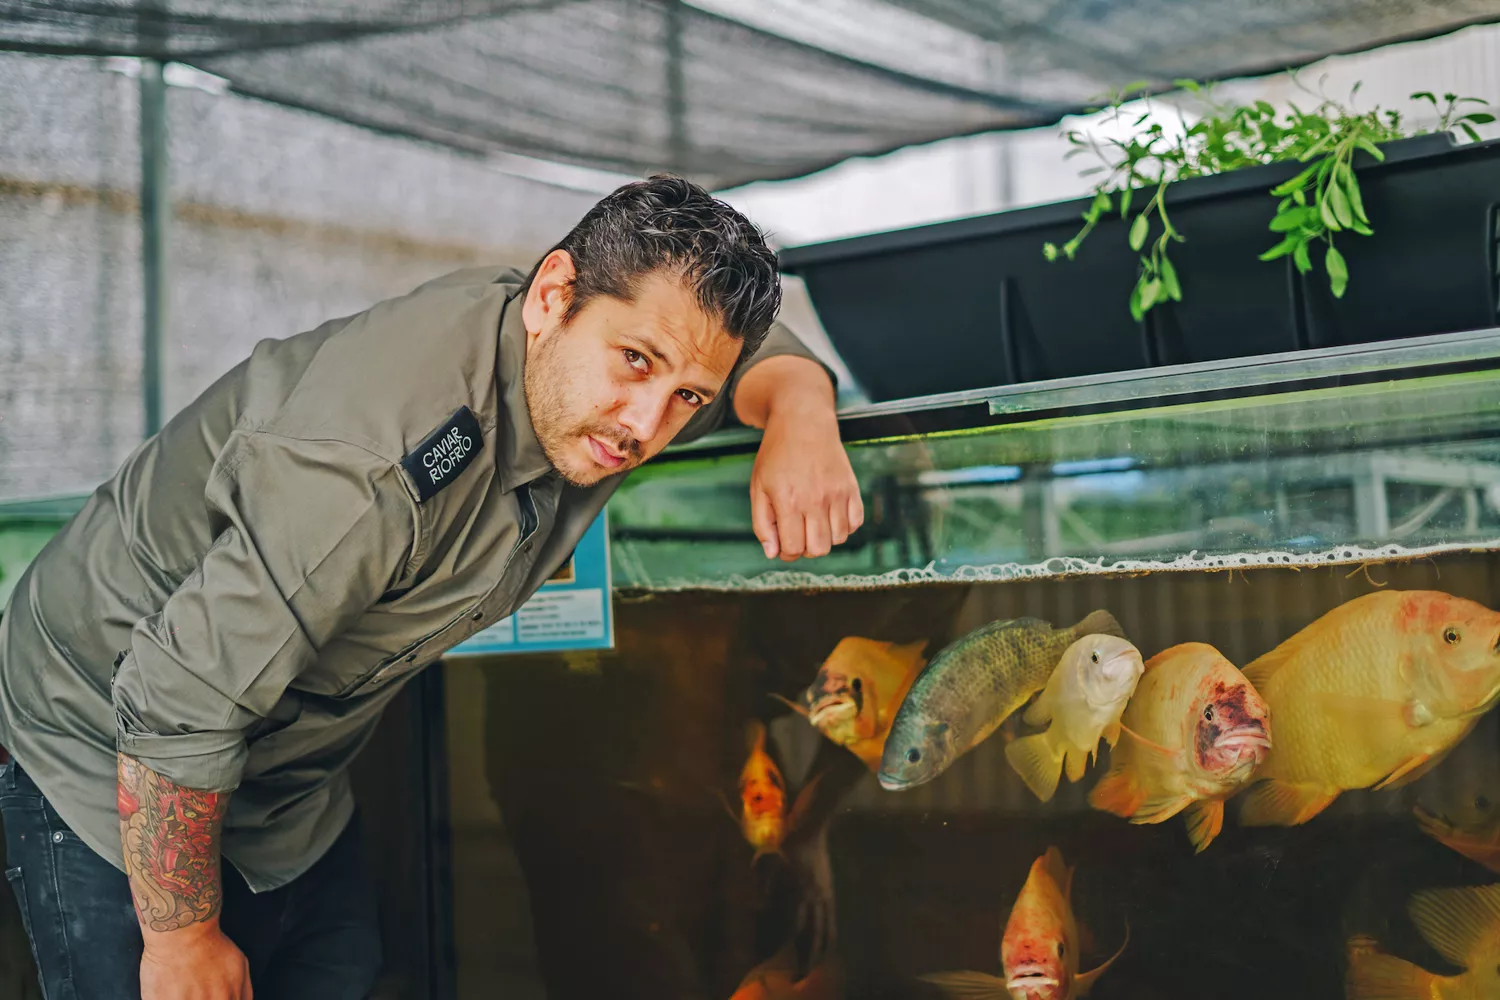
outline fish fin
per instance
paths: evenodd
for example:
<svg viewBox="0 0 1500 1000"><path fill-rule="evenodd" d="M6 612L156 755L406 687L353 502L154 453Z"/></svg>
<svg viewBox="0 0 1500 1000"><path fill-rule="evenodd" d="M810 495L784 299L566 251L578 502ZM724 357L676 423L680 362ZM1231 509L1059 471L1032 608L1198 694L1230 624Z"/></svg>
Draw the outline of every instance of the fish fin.
<svg viewBox="0 0 1500 1000"><path fill-rule="evenodd" d="M800 824L804 820L815 798L816 788L823 777L823 773L819 773L806 783L795 799L787 821L787 831L798 829Z"/></svg>
<svg viewBox="0 0 1500 1000"><path fill-rule="evenodd" d="M918 980L937 987L948 996L961 1000L1007 1000L1010 996L1004 978L970 971L929 974L918 976Z"/></svg>
<svg viewBox="0 0 1500 1000"><path fill-rule="evenodd" d="M1147 795L1137 779L1135 771L1127 766L1117 763L1099 780L1089 794L1089 803L1093 808L1128 819L1137 814Z"/></svg>
<svg viewBox="0 0 1500 1000"><path fill-rule="evenodd" d="M1472 966L1476 946L1500 924L1500 883L1482 886L1425 890L1414 895L1408 907L1410 916L1421 935L1445 958L1457 965Z"/></svg>
<svg viewBox="0 0 1500 1000"><path fill-rule="evenodd" d="M1074 996L1080 997L1088 993L1102 975L1123 953L1128 945L1130 938L1130 928L1127 920L1125 930L1125 938L1118 950L1108 959L1100 965L1087 973L1078 974L1074 981L1075 985Z"/></svg>
<svg viewBox="0 0 1500 1000"><path fill-rule="evenodd" d="M1071 886L1073 869L1066 865L1061 851L1055 845L1049 846L1041 860L1045 871L1060 889L1065 900L1071 900Z"/></svg>
<svg viewBox="0 0 1500 1000"><path fill-rule="evenodd" d="M1257 658L1241 669L1242 673L1258 693L1264 694L1264 687L1269 681L1301 648L1305 644L1304 629L1286 640L1270 651Z"/></svg>
<svg viewBox="0 0 1500 1000"><path fill-rule="evenodd" d="M1079 637L1090 635L1107 635L1123 639L1127 637L1122 627L1115 617L1106 610L1100 609L1092 612L1074 626L1072 631Z"/></svg>
<svg viewBox="0 0 1500 1000"><path fill-rule="evenodd" d="M1050 729L1046 732L1016 740L1005 747L1005 755L1012 767L1021 777L1031 791L1044 803L1054 796L1059 783L1063 764L1061 748L1056 745L1055 738Z"/></svg>
<svg viewBox="0 0 1500 1000"><path fill-rule="evenodd" d="M1027 707L1022 716L1023 721L1029 726L1036 727L1047 726L1050 722L1053 715L1052 692L1053 688L1049 678L1049 682L1040 692L1030 706Z"/></svg>
<svg viewBox="0 0 1500 1000"><path fill-rule="evenodd" d="M1064 752L1064 767L1070 782L1075 783L1081 780L1084 776L1089 759L1093 751L1075 747L1065 747Z"/></svg>
<svg viewBox="0 0 1500 1000"><path fill-rule="evenodd" d="M725 795L722 790L715 790L715 794L721 804L732 821L737 825L740 823L740 816L736 815L728 799Z"/></svg>
<svg viewBox="0 0 1500 1000"><path fill-rule="evenodd" d="M1189 839L1194 846L1195 853L1200 853L1221 833L1224 816L1224 803L1219 800L1199 800L1186 807L1184 811Z"/></svg>
<svg viewBox="0 0 1500 1000"><path fill-rule="evenodd" d="M1346 995L1349 1000L1426 1000L1439 995L1437 991L1439 982L1442 978L1402 959L1383 953L1361 949L1351 951L1346 981Z"/></svg>
<svg viewBox="0 0 1500 1000"><path fill-rule="evenodd" d="M1426 834L1445 846L1500 875L1500 828L1486 837L1460 830L1441 817L1426 810L1419 805L1413 810L1421 830Z"/></svg>
<svg viewBox="0 0 1500 1000"><path fill-rule="evenodd" d="M764 752L766 742L766 725L759 719L751 719L746 725L745 729L747 749L749 753Z"/></svg>
<svg viewBox="0 0 1500 1000"><path fill-rule="evenodd" d="M1439 763L1443 755L1433 754L1420 754L1411 758L1374 786L1372 790L1396 789L1404 786L1424 776Z"/></svg>
<svg viewBox="0 0 1500 1000"><path fill-rule="evenodd" d="M1239 818L1240 826L1294 826L1307 822L1325 809L1340 794L1340 789L1316 784L1287 782L1268 778L1256 784L1248 790Z"/></svg>
<svg viewBox="0 0 1500 1000"><path fill-rule="evenodd" d="M806 719L810 716L809 711L803 706L775 692L770 692L768 696L783 703L793 711Z"/></svg>
<svg viewBox="0 0 1500 1000"><path fill-rule="evenodd" d="M926 639L921 639L905 644L891 646L891 652L896 658L915 666L921 661L924 652L930 640Z"/></svg>
<svg viewBox="0 0 1500 1000"><path fill-rule="evenodd" d="M1118 743L1121 733L1123 724L1119 720L1115 720L1104 727L1100 735L1112 750Z"/></svg>

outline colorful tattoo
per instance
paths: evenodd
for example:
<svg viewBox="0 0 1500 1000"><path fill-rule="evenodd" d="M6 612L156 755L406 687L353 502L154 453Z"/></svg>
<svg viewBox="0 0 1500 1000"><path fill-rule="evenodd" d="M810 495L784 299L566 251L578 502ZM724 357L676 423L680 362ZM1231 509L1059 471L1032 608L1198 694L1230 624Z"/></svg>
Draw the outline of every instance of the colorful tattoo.
<svg viewBox="0 0 1500 1000"><path fill-rule="evenodd" d="M219 842L220 829L230 796L181 787L122 753L118 757L118 807L125 864L138 914L144 928L160 932L175 930L213 918L220 910L222 899Z"/></svg>

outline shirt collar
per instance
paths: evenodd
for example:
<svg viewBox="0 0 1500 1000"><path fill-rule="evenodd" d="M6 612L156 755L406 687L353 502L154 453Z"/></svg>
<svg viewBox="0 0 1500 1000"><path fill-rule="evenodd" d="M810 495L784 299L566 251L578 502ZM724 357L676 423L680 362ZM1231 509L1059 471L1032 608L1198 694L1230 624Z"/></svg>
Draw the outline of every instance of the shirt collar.
<svg viewBox="0 0 1500 1000"><path fill-rule="evenodd" d="M527 345L527 337L522 314L524 297L518 292L507 301L500 323L496 378L500 396L500 418L497 425L498 450L497 470L502 490L509 492L552 471L552 467L535 433L525 395L523 376Z"/></svg>

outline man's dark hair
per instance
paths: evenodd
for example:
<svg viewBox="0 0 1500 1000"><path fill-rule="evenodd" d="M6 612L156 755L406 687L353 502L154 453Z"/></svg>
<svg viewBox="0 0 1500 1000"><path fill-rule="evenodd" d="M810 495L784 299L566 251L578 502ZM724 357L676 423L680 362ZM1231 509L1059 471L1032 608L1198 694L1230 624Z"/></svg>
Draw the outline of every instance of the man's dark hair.
<svg viewBox="0 0 1500 1000"><path fill-rule="evenodd" d="M688 180L660 173L644 181L625 184L597 203L547 255L559 249L569 252L576 270L563 320L570 321L590 301L604 294L626 302L634 301L641 279L659 271L678 277L692 290L705 314L719 321L730 335L742 341L741 361L751 355L761 344L781 305L781 288L775 255L766 245L763 233L741 213ZM525 281L528 289L540 267L540 260Z"/></svg>

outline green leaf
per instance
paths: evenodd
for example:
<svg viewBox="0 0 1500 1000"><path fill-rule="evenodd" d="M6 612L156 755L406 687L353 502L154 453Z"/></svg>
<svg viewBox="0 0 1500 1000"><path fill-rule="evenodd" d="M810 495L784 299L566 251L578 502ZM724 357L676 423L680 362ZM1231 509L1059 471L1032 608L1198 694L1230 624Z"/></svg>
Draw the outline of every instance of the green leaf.
<svg viewBox="0 0 1500 1000"><path fill-rule="evenodd" d="M1138 322L1142 321L1144 314L1144 310L1142 306L1142 292L1143 280L1139 280L1132 291L1129 302L1129 310L1134 320Z"/></svg>
<svg viewBox="0 0 1500 1000"><path fill-rule="evenodd" d="M1053 261L1057 260L1059 253L1057 246L1053 243L1047 241L1042 248L1044 257L1049 261Z"/></svg>
<svg viewBox="0 0 1500 1000"><path fill-rule="evenodd" d="M1120 214L1122 219L1128 215L1130 206L1133 199L1134 189L1127 187L1123 192L1121 196Z"/></svg>
<svg viewBox="0 0 1500 1000"><path fill-rule="evenodd" d="M1362 149L1378 161L1383 161L1385 157L1383 152L1371 141L1367 138L1362 136L1355 140L1356 145Z"/></svg>
<svg viewBox="0 0 1500 1000"><path fill-rule="evenodd" d="M1329 276L1331 289L1336 298L1342 298L1347 287L1348 281L1347 265L1341 253L1330 244L1325 259L1325 268Z"/></svg>
<svg viewBox="0 0 1500 1000"><path fill-rule="evenodd" d="M1464 122L1459 125L1467 135L1473 142L1477 142L1481 141L1479 134L1476 131L1469 123Z"/></svg>
<svg viewBox="0 0 1500 1000"><path fill-rule="evenodd" d="M1471 122L1475 124L1488 124L1496 121L1496 117L1492 114L1480 112L1475 112L1463 116L1458 120Z"/></svg>
<svg viewBox="0 0 1500 1000"><path fill-rule="evenodd" d="M1338 231L1342 228L1332 207L1331 200L1326 194L1318 201L1318 211L1325 226L1332 231Z"/></svg>
<svg viewBox="0 0 1500 1000"><path fill-rule="evenodd" d="M1279 197L1289 195L1302 188L1318 169L1318 164L1305 169L1292 178L1273 188L1269 192L1272 196Z"/></svg>
<svg viewBox="0 0 1500 1000"><path fill-rule="evenodd" d="M1362 201L1362 196L1358 181L1351 170L1346 173L1343 188L1348 200L1348 204L1353 216L1350 228L1353 228L1353 222L1369 223Z"/></svg>
<svg viewBox="0 0 1500 1000"><path fill-rule="evenodd" d="M1173 81L1173 85L1178 88L1188 90L1194 92L1201 92L1202 87L1196 80L1185 79L1177 79Z"/></svg>
<svg viewBox="0 0 1500 1000"><path fill-rule="evenodd" d="M1312 265L1310 260L1309 245L1305 242L1301 242L1297 246L1293 253L1294 264L1299 272L1303 274L1309 273L1312 269Z"/></svg>
<svg viewBox="0 0 1500 1000"><path fill-rule="evenodd" d="M1301 188L1293 192L1293 200L1299 205L1306 205L1306 197L1305 193Z"/></svg>
<svg viewBox="0 0 1500 1000"><path fill-rule="evenodd" d="M1112 201L1109 195L1105 192L1097 192L1090 209L1095 213L1096 219L1098 213L1106 212L1110 210Z"/></svg>
<svg viewBox="0 0 1500 1000"><path fill-rule="evenodd" d="M1438 104L1436 96L1431 92L1423 91L1410 94L1410 100L1427 100L1435 106Z"/></svg>
<svg viewBox="0 0 1500 1000"><path fill-rule="evenodd" d="M1255 104L1256 109L1260 111L1265 115L1274 115L1275 111L1274 106L1263 100L1257 100Z"/></svg>
<svg viewBox="0 0 1500 1000"><path fill-rule="evenodd" d="M1179 281L1174 266L1168 257L1163 254L1160 263L1160 274L1163 287L1170 298L1176 301L1182 301L1182 293Z"/></svg>
<svg viewBox="0 0 1500 1000"><path fill-rule="evenodd" d="M1366 223L1356 219L1350 228L1352 232L1367 236L1373 235L1373 231Z"/></svg>
<svg viewBox="0 0 1500 1000"><path fill-rule="evenodd" d="M1325 191L1325 200L1330 203L1335 216L1341 228L1348 228L1352 225L1353 217L1351 207L1343 187L1336 181L1329 184Z"/></svg>
<svg viewBox="0 0 1500 1000"><path fill-rule="evenodd" d="M1306 225L1315 225L1318 214L1316 210L1310 207L1298 207L1284 211L1272 219L1269 225L1270 230L1284 233L1296 231Z"/></svg>
<svg viewBox="0 0 1500 1000"><path fill-rule="evenodd" d="M1271 249L1259 255L1260 261L1270 261L1285 256L1293 251L1300 241L1296 237L1288 236Z"/></svg>
<svg viewBox="0 0 1500 1000"><path fill-rule="evenodd" d="M1158 279L1151 279L1143 284L1141 296L1141 306L1143 314L1160 301L1164 301L1162 282Z"/></svg>
<svg viewBox="0 0 1500 1000"><path fill-rule="evenodd" d="M1149 221L1143 212L1135 218L1129 233L1129 244L1132 250L1139 251L1144 245L1149 233Z"/></svg>

